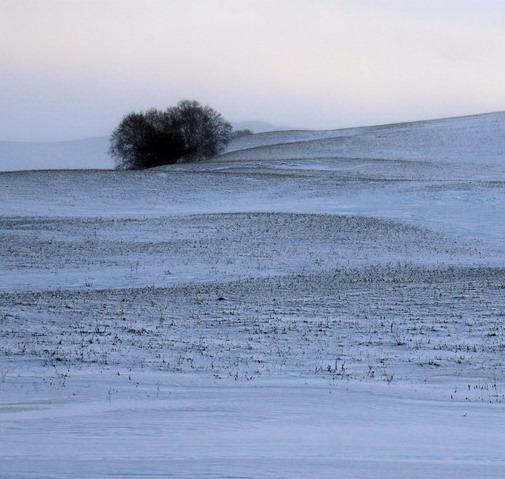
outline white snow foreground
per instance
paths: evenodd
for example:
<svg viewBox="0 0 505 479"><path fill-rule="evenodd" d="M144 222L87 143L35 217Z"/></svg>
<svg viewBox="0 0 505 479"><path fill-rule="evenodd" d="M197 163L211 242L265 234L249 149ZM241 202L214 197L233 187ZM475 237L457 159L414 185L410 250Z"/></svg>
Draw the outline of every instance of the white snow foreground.
<svg viewBox="0 0 505 479"><path fill-rule="evenodd" d="M340 131L264 133L236 140L225 154L205 163L176 165L144 172L96 171L17 172L0 174L1 255L0 310L2 315L0 476L4 478L175 477L305 478L310 477L381 478L497 478L505 476L505 326L505 216L505 113Z"/></svg>

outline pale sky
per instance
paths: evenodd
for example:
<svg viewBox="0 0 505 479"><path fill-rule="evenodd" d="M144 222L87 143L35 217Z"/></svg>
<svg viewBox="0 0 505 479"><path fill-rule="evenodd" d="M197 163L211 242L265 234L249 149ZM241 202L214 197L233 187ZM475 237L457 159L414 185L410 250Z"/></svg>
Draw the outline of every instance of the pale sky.
<svg viewBox="0 0 505 479"><path fill-rule="evenodd" d="M261 120L275 124L307 128L335 128L395 122L505 110L505 0L92 0L0 0L0 140L36 141L76 139L109 134L125 113L154 107L165 108L186 97L214 106L229 121Z"/></svg>

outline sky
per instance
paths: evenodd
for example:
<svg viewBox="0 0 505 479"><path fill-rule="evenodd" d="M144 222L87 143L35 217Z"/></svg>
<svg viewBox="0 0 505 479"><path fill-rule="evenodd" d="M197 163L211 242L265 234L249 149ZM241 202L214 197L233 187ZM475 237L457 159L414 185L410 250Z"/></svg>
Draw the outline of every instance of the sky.
<svg viewBox="0 0 505 479"><path fill-rule="evenodd" d="M505 110L505 0L100 0L0 0L0 141L52 141L108 135L126 113L155 107L162 109L188 97L217 108L228 121L262 120L277 125L305 128L326 129L426 119Z"/></svg>

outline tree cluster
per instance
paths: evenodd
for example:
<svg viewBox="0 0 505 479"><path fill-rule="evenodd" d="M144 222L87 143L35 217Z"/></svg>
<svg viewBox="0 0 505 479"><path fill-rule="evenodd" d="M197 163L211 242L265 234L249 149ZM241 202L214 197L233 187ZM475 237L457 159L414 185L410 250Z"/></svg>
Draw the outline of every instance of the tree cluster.
<svg viewBox="0 0 505 479"><path fill-rule="evenodd" d="M162 111L154 109L139 113L130 113L125 116L111 135L109 152L116 162L116 169L144 169L156 166L175 163L179 161L193 161L216 155L222 151L231 138L232 128L230 124L224 120L220 113L210 107L191 100L183 100L175 106Z"/></svg>

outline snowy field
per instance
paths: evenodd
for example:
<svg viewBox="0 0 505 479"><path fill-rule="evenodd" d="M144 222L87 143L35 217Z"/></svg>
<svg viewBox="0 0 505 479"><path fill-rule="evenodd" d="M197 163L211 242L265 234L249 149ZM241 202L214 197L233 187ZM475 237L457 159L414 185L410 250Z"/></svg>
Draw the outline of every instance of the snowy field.
<svg viewBox="0 0 505 479"><path fill-rule="evenodd" d="M2 316L0 426L0 478L178 477L219 478L505 478L505 112L469 117L344 130L268 132L238 139L219 157L203 163L174 165L143 172L97 171L33 171L0 173L0 311Z"/></svg>

